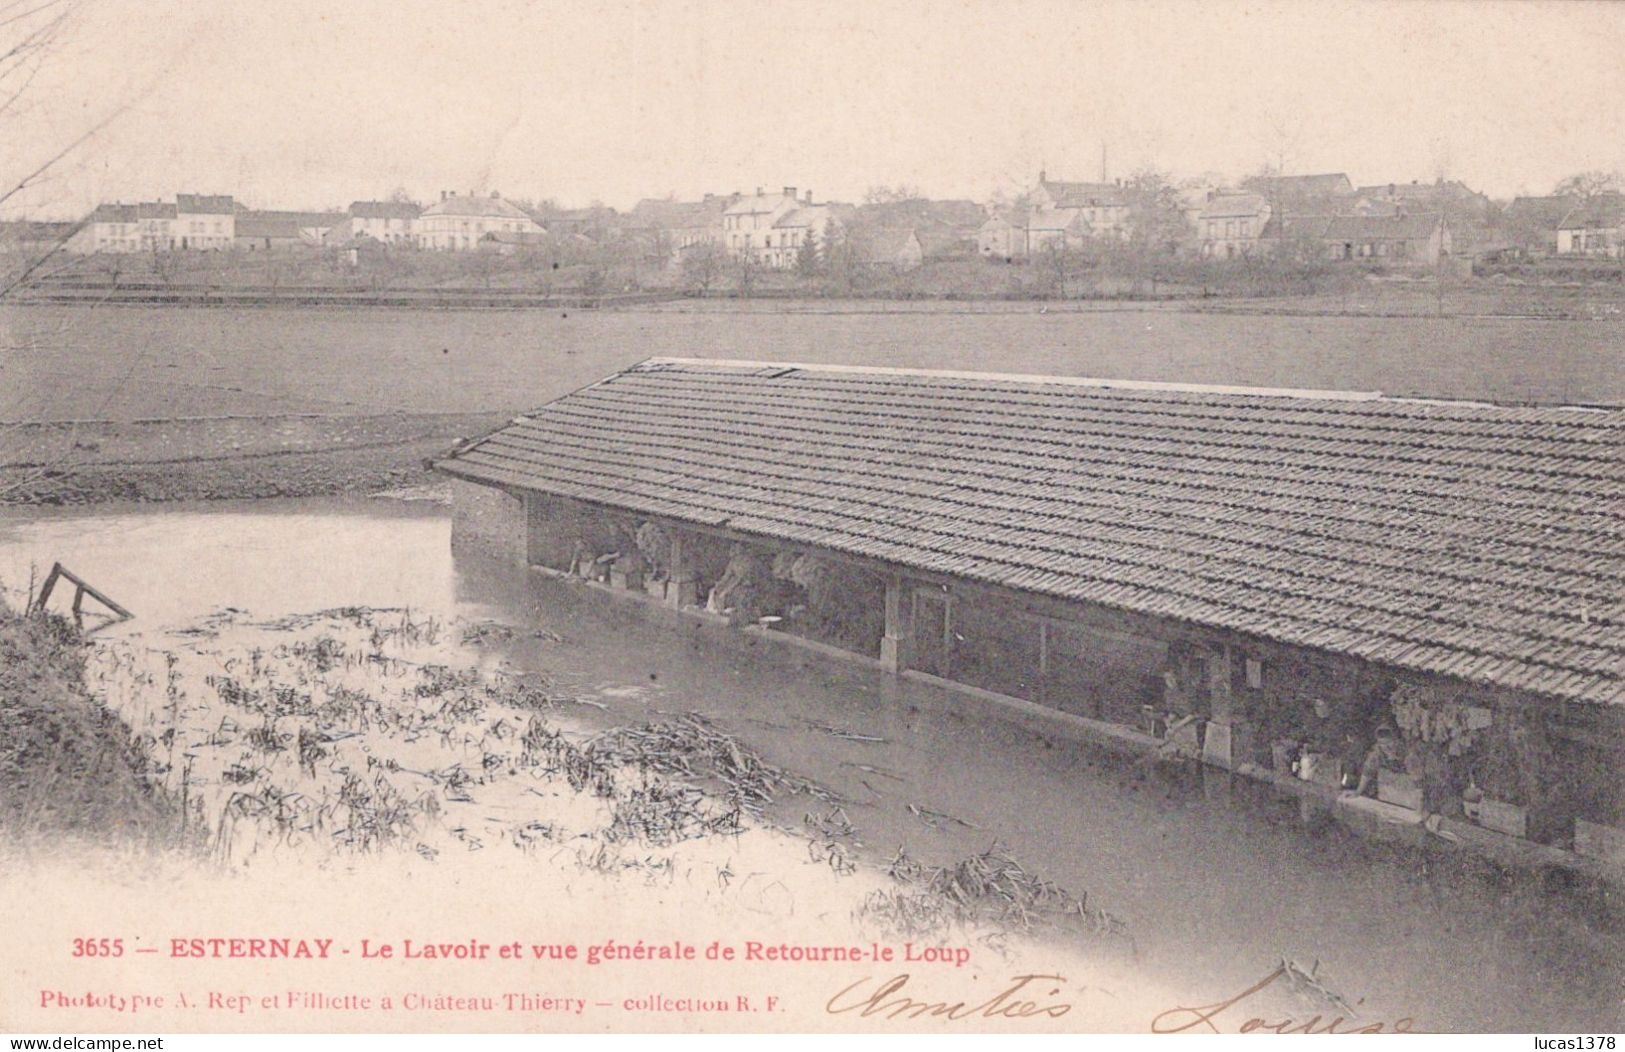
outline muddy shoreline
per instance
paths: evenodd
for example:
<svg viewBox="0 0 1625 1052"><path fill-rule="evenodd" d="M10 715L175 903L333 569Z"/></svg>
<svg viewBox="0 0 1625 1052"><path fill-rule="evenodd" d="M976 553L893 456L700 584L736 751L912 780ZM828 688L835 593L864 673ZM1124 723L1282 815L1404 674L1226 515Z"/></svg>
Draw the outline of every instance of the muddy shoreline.
<svg viewBox="0 0 1625 1052"><path fill-rule="evenodd" d="M0 425L0 505L94 505L115 502L145 503L339 495L436 484L437 478L424 468L425 460L445 452L463 438L482 433L506 419L504 414L407 414L403 415L224 417L124 422L80 421Z"/></svg>

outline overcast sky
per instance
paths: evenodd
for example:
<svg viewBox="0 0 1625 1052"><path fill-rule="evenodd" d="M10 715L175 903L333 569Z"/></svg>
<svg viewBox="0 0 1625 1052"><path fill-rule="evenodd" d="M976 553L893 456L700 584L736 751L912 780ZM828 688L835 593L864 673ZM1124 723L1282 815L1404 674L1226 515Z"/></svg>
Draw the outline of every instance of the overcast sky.
<svg viewBox="0 0 1625 1052"><path fill-rule="evenodd" d="M1030 184L1042 165L1053 178L1097 179L1105 162L1113 178L1150 165L1178 174L1241 176L1280 156L1294 172L1346 171L1357 184L1431 179L1441 171L1497 196L1543 191L1574 170L1625 168L1625 5L1537 0L1520 4L1307 0L1287 4L916 0L566 3L507 0L93 0L30 88L27 111L4 116L6 183L110 112L118 115L43 186L7 206L43 215L76 215L99 200L171 198L176 191L232 193L253 207L318 208L405 189L424 200L447 188L628 207L641 197L797 185L822 199L857 200L871 185L909 183L936 197L985 198Z"/></svg>

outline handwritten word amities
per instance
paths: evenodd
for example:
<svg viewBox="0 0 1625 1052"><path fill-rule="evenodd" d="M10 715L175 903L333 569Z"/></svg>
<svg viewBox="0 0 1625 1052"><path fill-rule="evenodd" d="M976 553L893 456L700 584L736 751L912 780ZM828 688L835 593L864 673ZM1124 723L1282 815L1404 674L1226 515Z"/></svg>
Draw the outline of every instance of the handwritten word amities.
<svg viewBox="0 0 1625 1052"><path fill-rule="evenodd" d="M847 986L830 998L825 1007L828 1014L855 1013L859 1016L915 1020L927 1018L945 1022L972 1019L1056 1019L1070 1012L1072 1004L1054 1000L1066 978L1055 974L1026 974L1013 977L1010 985L991 997L975 1003L949 998L919 1000L901 993L910 981L910 975L903 972L870 988L871 978L866 977Z"/></svg>

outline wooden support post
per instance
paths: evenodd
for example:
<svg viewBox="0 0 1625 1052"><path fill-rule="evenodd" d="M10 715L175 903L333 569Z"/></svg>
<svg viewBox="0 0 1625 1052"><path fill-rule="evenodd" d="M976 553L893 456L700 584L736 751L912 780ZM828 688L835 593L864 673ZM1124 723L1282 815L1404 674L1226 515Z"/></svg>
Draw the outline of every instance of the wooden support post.
<svg viewBox="0 0 1625 1052"><path fill-rule="evenodd" d="M524 529L524 543L523 547L525 564L529 566L539 566L548 564L548 549L546 531L550 523L550 507L544 502L545 498L535 493L525 493L522 498Z"/></svg>
<svg viewBox="0 0 1625 1052"><path fill-rule="evenodd" d="M41 586L30 612L35 611L43 611L54 589L56 582L64 570L59 562L54 564Z"/></svg>
<svg viewBox="0 0 1625 1052"><path fill-rule="evenodd" d="M697 577L691 565L682 534L673 528L671 532L670 561L666 600L669 605L678 608L699 604Z"/></svg>
<svg viewBox="0 0 1625 1052"><path fill-rule="evenodd" d="M1039 635L1039 662L1036 695L1040 703L1045 704L1049 703L1048 692L1049 622L1041 617L1038 621Z"/></svg>
<svg viewBox="0 0 1625 1052"><path fill-rule="evenodd" d="M58 580L65 579L75 585L76 590L72 605L72 611L76 621L82 623L82 610L84 597L88 594L112 612L116 620L126 620L134 617L131 612L58 563L54 563L43 584L32 610L43 612Z"/></svg>
<svg viewBox="0 0 1625 1052"><path fill-rule="evenodd" d="M913 632L912 597L900 574L893 573L886 578L884 605L885 628L881 641L880 661L884 669L895 674L904 671L911 665Z"/></svg>

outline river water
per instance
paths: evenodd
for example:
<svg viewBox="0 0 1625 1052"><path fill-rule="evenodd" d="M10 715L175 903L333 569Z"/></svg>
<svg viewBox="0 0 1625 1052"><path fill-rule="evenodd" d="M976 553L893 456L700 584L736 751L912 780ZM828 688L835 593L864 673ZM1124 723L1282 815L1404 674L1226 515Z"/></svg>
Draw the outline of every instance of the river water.
<svg viewBox="0 0 1625 1052"><path fill-rule="evenodd" d="M473 556L452 556L449 512L437 504L337 498L147 509L12 513L0 524L0 577L14 606L27 582L59 560L138 615L109 634L181 626L228 605L267 618L343 606L403 606L437 616L498 619L558 635L515 642L501 656L518 668L537 670L590 703L580 713L596 724L640 722L667 713L700 711L757 748L766 758L839 792L871 860L884 860L903 844L914 857L938 865L999 843L1037 871L1125 920L1145 974L1203 1004L1238 994L1285 959L1320 963L1323 976L1366 1017L1414 1016L1421 1029L1494 1031L1619 1030L1625 955L1617 928L1595 919L1600 910L1555 890L1495 880L1467 865L1419 862L1333 832L1314 832L1078 747L955 713L953 700L935 691L762 642L685 629L557 582L531 579Z"/></svg>

